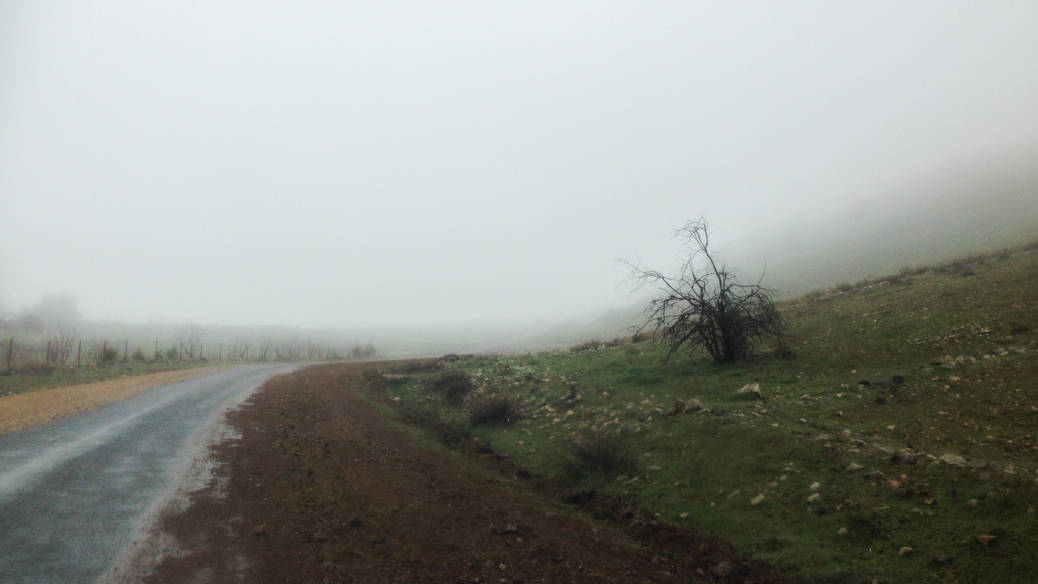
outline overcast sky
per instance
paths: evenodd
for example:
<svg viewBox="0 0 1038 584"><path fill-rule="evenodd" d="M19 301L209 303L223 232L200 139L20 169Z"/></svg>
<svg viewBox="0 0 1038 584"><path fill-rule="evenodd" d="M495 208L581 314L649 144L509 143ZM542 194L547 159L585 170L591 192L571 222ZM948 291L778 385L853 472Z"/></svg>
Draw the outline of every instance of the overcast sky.
<svg viewBox="0 0 1038 584"><path fill-rule="evenodd" d="M676 263L671 232L688 218L707 217L721 245L737 251L753 232L802 231L854 214L855 205L905 199L930 184L948 169L1018 154L1038 143L1038 2L448 2L188 2L0 0L0 305L12 311L50 293L73 293L86 317L311 326L537 319L630 303L621 257L664 268Z"/></svg>

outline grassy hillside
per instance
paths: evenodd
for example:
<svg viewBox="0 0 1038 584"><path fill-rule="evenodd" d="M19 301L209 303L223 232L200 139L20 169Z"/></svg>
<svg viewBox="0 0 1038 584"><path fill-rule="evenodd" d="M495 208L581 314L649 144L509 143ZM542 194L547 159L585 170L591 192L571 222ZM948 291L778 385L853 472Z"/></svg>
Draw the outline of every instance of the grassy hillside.
<svg viewBox="0 0 1038 584"><path fill-rule="evenodd" d="M445 420L537 474L562 478L634 502L668 522L722 535L744 552L780 565L792 578L815 582L1032 582L1038 568L1038 260L1034 249L953 263L934 269L908 271L882 280L815 293L781 305L796 350L793 359L763 356L753 362L719 368L697 356L663 362L664 347L648 342L512 357L469 357L444 365L453 372L465 371L474 384L469 392L462 375L433 384L449 371L390 374L386 393L412 414ZM494 396L513 400L512 422L472 424L472 414L485 408ZM737 391L758 382L762 396ZM451 400L451 383L459 385Z"/></svg>

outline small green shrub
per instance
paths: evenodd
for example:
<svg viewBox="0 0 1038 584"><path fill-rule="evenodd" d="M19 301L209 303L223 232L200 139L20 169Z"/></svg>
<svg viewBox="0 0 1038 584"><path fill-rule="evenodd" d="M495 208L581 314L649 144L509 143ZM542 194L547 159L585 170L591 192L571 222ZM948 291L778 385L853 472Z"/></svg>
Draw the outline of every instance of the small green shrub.
<svg viewBox="0 0 1038 584"><path fill-rule="evenodd" d="M174 347L167 350L165 354L167 360L174 361L178 359L179 355L178 349Z"/></svg>
<svg viewBox="0 0 1038 584"><path fill-rule="evenodd" d="M607 476L634 473L638 467L638 459L627 436L619 433L595 432L576 438L561 458L560 463L565 474L572 478L579 478L589 474L601 473Z"/></svg>
<svg viewBox="0 0 1038 584"><path fill-rule="evenodd" d="M518 405L515 399L510 396L500 396L485 400L475 405L472 409L469 417L471 425L494 424L511 424L518 416Z"/></svg>
<svg viewBox="0 0 1038 584"><path fill-rule="evenodd" d="M388 371L407 374L435 372L444 369L444 362L437 359L410 359L394 363L388 367Z"/></svg>
<svg viewBox="0 0 1038 584"><path fill-rule="evenodd" d="M133 352L131 356L134 361L139 362L146 362L147 358L142 350L139 348Z"/></svg>
<svg viewBox="0 0 1038 584"><path fill-rule="evenodd" d="M440 395L448 404L455 405L460 405L471 391L474 389L474 384L470 376L467 372L459 370L451 370L439 374L431 380L428 385L429 391Z"/></svg>
<svg viewBox="0 0 1038 584"><path fill-rule="evenodd" d="M110 365L116 363L119 357L119 352L117 349L110 347L97 347L94 357L96 365Z"/></svg>

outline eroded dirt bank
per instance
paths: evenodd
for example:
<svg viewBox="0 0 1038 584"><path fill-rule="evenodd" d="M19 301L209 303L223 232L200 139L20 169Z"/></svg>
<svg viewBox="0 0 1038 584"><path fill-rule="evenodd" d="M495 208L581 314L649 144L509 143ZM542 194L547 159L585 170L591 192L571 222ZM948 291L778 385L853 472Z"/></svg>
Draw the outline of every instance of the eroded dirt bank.
<svg viewBox="0 0 1038 584"><path fill-rule="evenodd" d="M222 445L217 452L225 479L194 495L191 508L164 521L164 528L184 546L183 555L165 559L152 577L151 582L341 582L364 583L402 582L628 582L771 581L764 573L751 573L723 559L697 560L694 550L642 549L619 533L591 525L570 509L543 502L521 481L498 476L419 443L375 411L358 395L364 387L357 364L314 367L272 380L241 409L230 414L230 422L241 434L241 439ZM700 568L708 564L722 568L717 574Z"/></svg>

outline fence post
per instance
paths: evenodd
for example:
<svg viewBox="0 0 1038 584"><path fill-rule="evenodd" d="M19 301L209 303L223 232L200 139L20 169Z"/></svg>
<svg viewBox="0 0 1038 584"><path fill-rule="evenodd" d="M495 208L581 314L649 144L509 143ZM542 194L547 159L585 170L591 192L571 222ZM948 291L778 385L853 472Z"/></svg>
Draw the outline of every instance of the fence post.
<svg viewBox="0 0 1038 584"><path fill-rule="evenodd" d="M7 354L7 368L9 372L13 370L13 346L14 340L11 336L9 343Z"/></svg>
<svg viewBox="0 0 1038 584"><path fill-rule="evenodd" d="M128 362L129 359L128 354L128 339L124 339L124 361Z"/></svg>
<svg viewBox="0 0 1038 584"><path fill-rule="evenodd" d="M45 364L49 366L51 361L51 341L49 340L48 339L47 343L45 359Z"/></svg>
<svg viewBox="0 0 1038 584"><path fill-rule="evenodd" d="M218 357L217 361L222 361L222 343L220 343L219 346L218 353Z"/></svg>
<svg viewBox="0 0 1038 584"><path fill-rule="evenodd" d="M82 343L82 339L79 339L78 342L77 352L76 367L77 369L81 367L81 355Z"/></svg>

